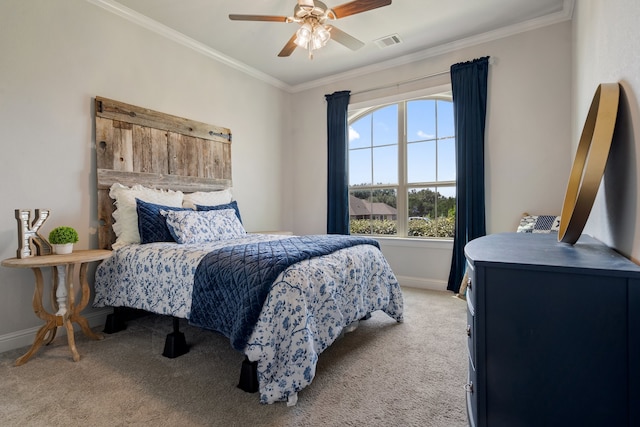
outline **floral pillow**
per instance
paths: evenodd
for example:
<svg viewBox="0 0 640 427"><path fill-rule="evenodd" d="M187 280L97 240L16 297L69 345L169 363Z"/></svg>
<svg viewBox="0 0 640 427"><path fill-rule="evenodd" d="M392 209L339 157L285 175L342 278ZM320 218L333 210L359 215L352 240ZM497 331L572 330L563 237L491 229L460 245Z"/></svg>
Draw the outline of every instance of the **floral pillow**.
<svg viewBox="0 0 640 427"><path fill-rule="evenodd" d="M246 235L246 231L238 219L234 209L222 209L224 210L200 211L161 211L166 217L166 222L169 230L177 243L186 244L194 244L211 242L238 238Z"/></svg>

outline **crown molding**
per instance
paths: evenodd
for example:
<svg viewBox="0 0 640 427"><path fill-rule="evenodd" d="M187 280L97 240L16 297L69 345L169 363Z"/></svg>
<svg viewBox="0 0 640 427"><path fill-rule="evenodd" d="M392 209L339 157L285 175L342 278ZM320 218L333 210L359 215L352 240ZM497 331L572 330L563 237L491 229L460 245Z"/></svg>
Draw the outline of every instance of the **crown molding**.
<svg viewBox="0 0 640 427"><path fill-rule="evenodd" d="M86 1L182 45L210 58L289 93L296 93L322 86L329 85L347 79L359 77L363 75L381 71L415 62L469 47L562 22L572 19L575 0L564 0L562 9L554 13L520 23L442 45L368 66L362 67L328 77L315 80L297 85L289 85L269 75L221 53L191 38L137 12L113 0L86 0Z"/></svg>

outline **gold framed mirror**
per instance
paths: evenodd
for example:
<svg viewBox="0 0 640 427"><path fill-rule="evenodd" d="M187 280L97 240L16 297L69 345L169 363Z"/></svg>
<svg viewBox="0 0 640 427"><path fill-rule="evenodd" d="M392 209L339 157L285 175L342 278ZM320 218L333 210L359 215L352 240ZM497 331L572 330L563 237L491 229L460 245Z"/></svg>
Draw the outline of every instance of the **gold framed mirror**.
<svg viewBox="0 0 640 427"><path fill-rule="evenodd" d="M615 126L618 108L620 87L618 83L604 83L599 85L594 95L583 129L571 171L562 209L560 226L558 234L558 241L573 244L579 239L590 213L606 166Z"/></svg>

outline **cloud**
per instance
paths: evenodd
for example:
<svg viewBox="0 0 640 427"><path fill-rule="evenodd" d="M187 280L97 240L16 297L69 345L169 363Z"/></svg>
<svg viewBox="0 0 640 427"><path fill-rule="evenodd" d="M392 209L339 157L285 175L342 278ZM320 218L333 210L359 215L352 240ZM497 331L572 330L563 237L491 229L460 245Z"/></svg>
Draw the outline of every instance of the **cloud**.
<svg viewBox="0 0 640 427"><path fill-rule="evenodd" d="M421 138L422 139L434 139L435 137L435 135L425 133L424 131L420 130L417 132L417 136Z"/></svg>
<svg viewBox="0 0 640 427"><path fill-rule="evenodd" d="M353 127L349 126L349 142L356 140L360 138L360 135Z"/></svg>

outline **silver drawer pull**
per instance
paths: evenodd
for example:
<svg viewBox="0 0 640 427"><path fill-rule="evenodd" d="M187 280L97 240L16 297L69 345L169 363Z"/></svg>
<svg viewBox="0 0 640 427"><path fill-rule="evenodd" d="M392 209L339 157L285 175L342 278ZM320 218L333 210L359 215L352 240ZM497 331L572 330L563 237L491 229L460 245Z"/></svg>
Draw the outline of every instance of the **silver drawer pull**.
<svg viewBox="0 0 640 427"><path fill-rule="evenodd" d="M470 290L472 290L472 281L471 277L468 277L467 282L467 288Z"/></svg>
<svg viewBox="0 0 640 427"><path fill-rule="evenodd" d="M465 384L464 388L467 393L473 393L473 383L471 382L466 384Z"/></svg>
<svg viewBox="0 0 640 427"><path fill-rule="evenodd" d="M471 325L467 325L466 329L466 333L468 337L471 337Z"/></svg>

